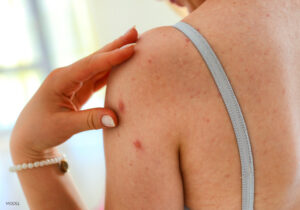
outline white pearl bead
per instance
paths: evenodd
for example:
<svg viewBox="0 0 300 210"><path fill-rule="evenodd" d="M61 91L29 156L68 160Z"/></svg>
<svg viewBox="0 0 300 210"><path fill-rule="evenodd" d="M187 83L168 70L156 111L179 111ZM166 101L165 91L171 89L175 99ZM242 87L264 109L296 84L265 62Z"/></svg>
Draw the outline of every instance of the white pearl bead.
<svg viewBox="0 0 300 210"><path fill-rule="evenodd" d="M22 169L27 169L27 167L28 167L26 163L23 163L22 165Z"/></svg>
<svg viewBox="0 0 300 210"><path fill-rule="evenodd" d="M42 162L43 165L46 165L46 161L44 159Z"/></svg>
<svg viewBox="0 0 300 210"><path fill-rule="evenodd" d="M54 162L54 158L51 158L50 161L51 164L55 163Z"/></svg>
<svg viewBox="0 0 300 210"><path fill-rule="evenodd" d="M33 168L33 164L31 163L29 163L28 166L28 168L31 168L29 169Z"/></svg>
<svg viewBox="0 0 300 210"><path fill-rule="evenodd" d="M39 164L39 166L44 166L44 162L42 161L40 161Z"/></svg>
<svg viewBox="0 0 300 210"><path fill-rule="evenodd" d="M18 171L22 169L22 166L20 164L16 166L16 170L18 170Z"/></svg>
<svg viewBox="0 0 300 210"><path fill-rule="evenodd" d="M50 164L50 160L48 158L46 161L46 165L49 165Z"/></svg>
<svg viewBox="0 0 300 210"><path fill-rule="evenodd" d="M40 165L41 164L37 161L38 162L34 162L33 166L34 164L34 167L39 167Z"/></svg>

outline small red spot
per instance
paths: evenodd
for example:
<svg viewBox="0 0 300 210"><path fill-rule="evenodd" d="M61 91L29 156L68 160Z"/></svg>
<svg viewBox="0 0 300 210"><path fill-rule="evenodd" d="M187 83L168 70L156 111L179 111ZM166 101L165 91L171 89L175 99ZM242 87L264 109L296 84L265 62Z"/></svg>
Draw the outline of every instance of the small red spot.
<svg viewBox="0 0 300 210"><path fill-rule="evenodd" d="M265 156L268 152L266 148L264 151L263 149L263 153Z"/></svg>
<svg viewBox="0 0 300 210"><path fill-rule="evenodd" d="M186 38L185 37L185 42L188 43L190 42L190 39Z"/></svg>
<svg viewBox="0 0 300 210"><path fill-rule="evenodd" d="M134 77L132 77L131 80L134 81L137 79Z"/></svg>
<svg viewBox="0 0 300 210"><path fill-rule="evenodd" d="M225 178L229 178L230 176L230 174L226 174L225 177Z"/></svg>
<svg viewBox="0 0 300 210"><path fill-rule="evenodd" d="M266 14L267 17L271 16L269 15L271 14Z"/></svg>
<svg viewBox="0 0 300 210"><path fill-rule="evenodd" d="M120 98L119 103L119 108L120 112L124 112L125 110L125 106L122 100Z"/></svg>
<svg viewBox="0 0 300 210"><path fill-rule="evenodd" d="M142 145L140 141L139 140L135 140L133 143L136 149L142 149Z"/></svg>
<svg viewBox="0 0 300 210"><path fill-rule="evenodd" d="M210 119L205 117L204 118L205 122L208 123L210 122Z"/></svg>
<svg viewBox="0 0 300 210"><path fill-rule="evenodd" d="M155 76L156 80L160 80L160 76L157 75Z"/></svg>
<svg viewBox="0 0 300 210"><path fill-rule="evenodd" d="M257 98L257 102L260 103L261 103L261 98Z"/></svg>
<svg viewBox="0 0 300 210"><path fill-rule="evenodd" d="M150 64L153 62L151 61L153 60L149 59L146 61Z"/></svg>

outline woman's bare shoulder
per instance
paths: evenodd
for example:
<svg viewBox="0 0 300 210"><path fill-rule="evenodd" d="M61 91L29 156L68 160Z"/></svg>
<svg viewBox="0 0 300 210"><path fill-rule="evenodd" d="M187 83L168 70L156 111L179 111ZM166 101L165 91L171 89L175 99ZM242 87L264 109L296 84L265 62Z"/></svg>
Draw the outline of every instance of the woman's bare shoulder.
<svg viewBox="0 0 300 210"><path fill-rule="evenodd" d="M119 119L119 126L113 129L103 129L107 176L106 183L106 208L125 209L183 209L183 191L178 159L178 128L173 116L177 116L170 104L177 99L174 91L178 77L174 75L173 62L174 46L173 29L169 27L160 27L149 31L141 35L136 47L136 51L132 58L125 63L113 69L108 79L105 106L114 109Z"/></svg>

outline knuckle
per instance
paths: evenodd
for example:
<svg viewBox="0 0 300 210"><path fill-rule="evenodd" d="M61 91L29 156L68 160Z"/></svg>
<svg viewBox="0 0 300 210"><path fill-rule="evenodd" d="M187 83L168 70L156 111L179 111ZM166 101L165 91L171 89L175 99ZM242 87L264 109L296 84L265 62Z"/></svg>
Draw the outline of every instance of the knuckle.
<svg viewBox="0 0 300 210"><path fill-rule="evenodd" d="M93 63L95 62L93 62L95 58L95 55L89 55L89 56L85 58L85 60L84 64L86 67L87 71L91 71L91 70L93 66Z"/></svg>
<svg viewBox="0 0 300 210"><path fill-rule="evenodd" d="M87 120L87 125L90 130L95 129L99 128L97 127L97 123L95 121L93 111L89 111L88 113Z"/></svg>
<svg viewBox="0 0 300 210"><path fill-rule="evenodd" d="M47 78L48 80L51 79L56 79L61 73L64 69L65 68L58 68L53 70L48 74Z"/></svg>

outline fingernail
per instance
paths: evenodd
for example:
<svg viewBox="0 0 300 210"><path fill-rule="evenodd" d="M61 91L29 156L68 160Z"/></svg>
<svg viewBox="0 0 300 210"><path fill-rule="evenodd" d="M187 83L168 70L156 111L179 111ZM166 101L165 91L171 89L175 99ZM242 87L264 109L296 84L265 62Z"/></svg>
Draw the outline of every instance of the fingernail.
<svg viewBox="0 0 300 210"><path fill-rule="evenodd" d="M136 28L135 24L134 26L133 26L127 31L126 31L124 35L126 36L133 28Z"/></svg>
<svg viewBox="0 0 300 210"><path fill-rule="evenodd" d="M115 127L115 124L113 118L109 115L103 115L101 121L104 126L109 127Z"/></svg>
<svg viewBox="0 0 300 210"><path fill-rule="evenodd" d="M131 46L135 46L137 44L135 43L129 43L131 44L127 44L119 48L121 49L126 48Z"/></svg>

